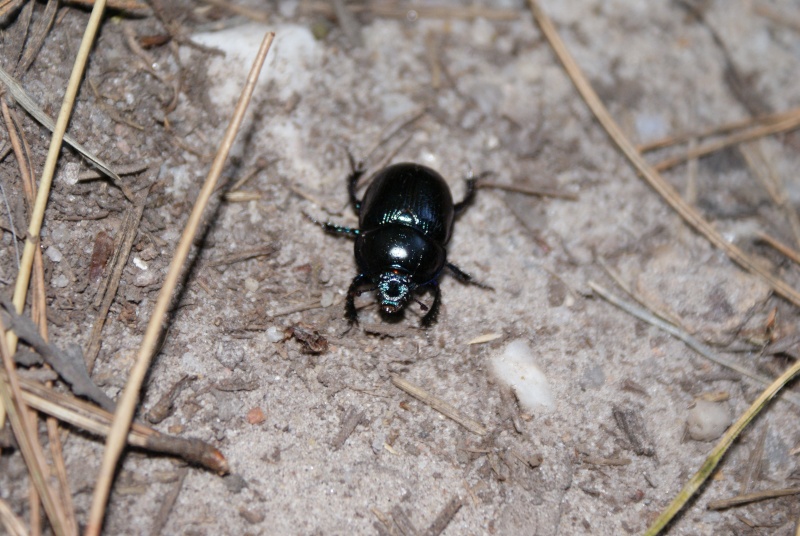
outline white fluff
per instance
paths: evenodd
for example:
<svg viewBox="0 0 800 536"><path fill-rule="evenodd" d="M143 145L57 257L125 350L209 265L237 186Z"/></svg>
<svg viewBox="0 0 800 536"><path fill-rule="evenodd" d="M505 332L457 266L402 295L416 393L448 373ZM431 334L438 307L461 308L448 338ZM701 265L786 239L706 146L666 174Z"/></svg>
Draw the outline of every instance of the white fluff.
<svg viewBox="0 0 800 536"><path fill-rule="evenodd" d="M545 374L535 364L534 355L525 341L521 340L515 340L508 344L503 353L492 358L491 363L492 371L499 381L513 388L521 405L527 410L533 412L539 412L551 410L555 403L553 395Z"/></svg>

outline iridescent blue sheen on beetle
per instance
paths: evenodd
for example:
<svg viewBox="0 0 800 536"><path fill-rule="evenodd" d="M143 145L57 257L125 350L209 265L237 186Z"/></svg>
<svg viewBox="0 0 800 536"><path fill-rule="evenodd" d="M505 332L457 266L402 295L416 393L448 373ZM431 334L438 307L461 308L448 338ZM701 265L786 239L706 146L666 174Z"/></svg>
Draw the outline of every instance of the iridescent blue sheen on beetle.
<svg viewBox="0 0 800 536"><path fill-rule="evenodd" d="M448 261L446 247L451 237L454 220L475 198L475 178L467 179L466 195L460 203L454 204L449 187L440 174L428 167L413 163L400 163L386 167L375 174L362 200L356 198L357 183L365 170L354 165L348 180L348 187L351 203L359 219L359 228L355 229L330 223L321 224L326 231L355 238L355 257L359 272L350 285L345 303L345 316L352 323L357 323L357 313L354 302L360 287L370 284L377 293L381 308L385 313L395 314L406 305L415 291L430 288L434 294L434 300L421 324L427 327L436 321L440 304L440 291L438 283L442 270L446 267L462 282L489 288L472 280L470 276Z"/></svg>

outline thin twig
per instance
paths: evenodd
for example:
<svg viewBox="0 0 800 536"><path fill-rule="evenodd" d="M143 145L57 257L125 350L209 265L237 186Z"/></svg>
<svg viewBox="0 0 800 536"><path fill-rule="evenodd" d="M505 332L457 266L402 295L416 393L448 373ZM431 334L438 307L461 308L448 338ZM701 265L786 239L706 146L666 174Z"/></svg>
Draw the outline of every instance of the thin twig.
<svg viewBox="0 0 800 536"><path fill-rule="evenodd" d="M367 3L362 5L356 4L349 7L355 12L366 12L378 17L406 19L410 18L468 20L482 18L492 21L509 21L518 20L521 15L520 11L516 9L508 9L492 8L475 5L466 6L456 3L450 6L445 5L437 6L420 2L411 4L396 5L391 3ZM329 2L317 2L304 5L305 11L333 15L333 9Z"/></svg>
<svg viewBox="0 0 800 536"><path fill-rule="evenodd" d="M800 264L800 253L764 232L757 232L756 237L770 246L791 260L795 263Z"/></svg>
<svg viewBox="0 0 800 536"><path fill-rule="evenodd" d="M451 499L439 513L432 523L423 534L425 536L439 536L444 531L463 505L463 502L458 496Z"/></svg>
<svg viewBox="0 0 800 536"><path fill-rule="evenodd" d="M62 132L56 137L56 130L66 128L59 126L64 112L68 121L72 104L76 95L71 95L70 108L65 111L63 106L68 104L66 99L70 96L69 88L73 83L78 84L80 80L73 82L74 70L71 76L59 116L55 123L25 91L19 83L4 70L0 67L0 80L5 84L17 103L45 127L53 132L51 139L51 147L54 139L59 138L58 147L60 151L61 141L64 141L80 153L107 176L116 182L122 184L118 175L111 169L109 165L89 151L70 135ZM79 55L83 51L79 49Z"/></svg>
<svg viewBox="0 0 800 536"><path fill-rule="evenodd" d="M556 198L574 201L580 199L577 194L544 188L533 188L524 186L512 185L507 185L499 183L487 181L478 181L477 188L486 188L497 189L510 192L540 197L545 197Z"/></svg>
<svg viewBox="0 0 800 536"><path fill-rule="evenodd" d="M24 53L15 70L16 75L26 72L33 62L44 44L46 38L55 20L58 7L58 0L48 0L44 12L38 20L30 38L29 39Z"/></svg>
<svg viewBox="0 0 800 536"><path fill-rule="evenodd" d="M178 472L178 478L163 499L150 532L151 535L158 536L162 534L170 513L179 495L188 472L188 467L181 467Z"/></svg>
<svg viewBox="0 0 800 536"><path fill-rule="evenodd" d="M71 425L101 437L107 437L114 415L89 403L69 395L59 393L37 382L20 378L23 400L32 408ZM167 454L180 458L189 463L204 467L218 474L226 474L230 471L227 461L218 449L199 440L166 435L142 424L134 422L127 437L128 444L149 451ZM0 381L5 381L6 374L0 369Z"/></svg>
<svg viewBox="0 0 800 536"><path fill-rule="evenodd" d="M760 125L773 124L781 121L789 117L793 117L800 113L800 109L794 108L787 111L772 114L757 116L718 125L700 132L690 132L669 136L643 144L637 145L636 148L640 153L644 153L688 142L693 139L698 139L721 135L737 130L750 129Z"/></svg>
<svg viewBox="0 0 800 536"><path fill-rule="evenodd" d="M719 510L763 500L800 494L800 486L793 488L787 488L783 489L767 490L739 495L731 498L713 501L709 502L707 506L708 510Z"/></svg>
<svg viewBox="0 0 800 536"><path fill-rule="evenodd" d="M16 439L37 492L40 496L52 528L56 535L65 535L69 534L67 518L59 501L55 500L57 495L49 483L49 473L44 455L38 442L38 436L35 424L32 420L28 407L23 398L19 380L17 376L6 337L0 336L0 352L4 368L3 377L0 381L0 397L6 410ZM0 334L6 330L0 318Z"/></svg>
<svg viewBox="0 0 800 536"><path fill-rule="evenodd" d="M751 129L735 133L715 141L700 145L679 155L665 159L653 165L651 169L657 172L664 171L683 163L690 159L702 157L734 145L779 133L791 131L800 127L800 112L796 112L777 122L757 126ZM637 150L631 145L631 150ZM631 159L633 164L637 164Z"/></svg>
<svg viewBox="0 0 800 536"><path fill-rule="evenodd" d="M0 499L0 520L10 536L27 536L28 534L21 519L16 516L8 505L4 500Z"/></svg>
<svg viewBox="0 0 800 536"><path fill-rule="evenodd" d="M101 302L95 304L99 309L87 347L86 354L87 370L91 376L101 346L101 334L110 308L115 298L120 280L136 237L138 228L141 220L149 191L148 187L127 211L120 230L121 235L118 247L114 250L111 273L100 287L97 298Z"/></svg>
<svg viewBox="0 0 800 536"><path fill-rule="evenodd" d="M487 434L487 428L478 422L461 414L456 408L447 402L434 396L417 386L398 376L392 376L392 382L395 386L421 401L425 404L461 425L468 430L474 433L482 436Z"/></svg>
<svg viewBox="0 0 800 536"><path fill-rule="evenodd" d="M118 404L113 425L107 441L100 473L94 493L86 531L87 536L99 535L115 470L124 446L137 404L142 384L155 352L169 304L198 229L205 209L209 201L242 121L257 81L262 66L274 38L274 32L265 35L231 120L205 182L190 215L156 302L134 365Z"/></svg>
<svg viewBox="0 0 800 536"><path fill-rule="evenodd" d="M267 23L269 22L269 16L266 10L262 11L238 5L232 2L221 0L203 0L204 3L225 9L231 13L243 16L256 22Z"/></svg>

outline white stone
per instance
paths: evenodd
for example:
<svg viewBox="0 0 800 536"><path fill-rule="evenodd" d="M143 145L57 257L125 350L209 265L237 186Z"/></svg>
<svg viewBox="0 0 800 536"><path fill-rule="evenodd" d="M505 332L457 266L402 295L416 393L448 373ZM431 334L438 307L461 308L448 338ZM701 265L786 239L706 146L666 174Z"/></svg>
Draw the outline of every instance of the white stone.
<svg viewBox="0 0 800 536"><path fill-rule="evenodd" d="M689 412L687 423L688 432L691 439L698 441L712 441L720 437L725 431L731 422L730 412L726 403L716 403L703 400L698 400L695 405Z"/></svg>
<svg viewBox="0 0 800 536"><path fill-rule="evenodd" d="M57 263L61 261L63 257L62 253L52 245L45 250L45 255L52 261Z"/></svg>

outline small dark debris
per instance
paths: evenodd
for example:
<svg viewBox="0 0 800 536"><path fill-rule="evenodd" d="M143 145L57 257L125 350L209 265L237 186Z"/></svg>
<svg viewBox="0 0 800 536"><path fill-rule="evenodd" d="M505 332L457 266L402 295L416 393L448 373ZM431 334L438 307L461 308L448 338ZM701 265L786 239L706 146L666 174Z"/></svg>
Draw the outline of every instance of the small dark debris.
<svg viewBox="0 0 800 536"><path fill-rule="evenodd" d="M299 341L302 345L304 353L319 354L326 352L328 349L328 341L324 336L320 335L318 331L307 325L300 324L287 328L286 333L287 337L293 337Z"/></svg>
<svg viewBox="0 0 800 536"><path fill-rule="evenodd" d="M630 443L633 451L638 455L651 456L655 456L655 449L646 430L642 416L639 411L631 409L623 409L615 406L612 411L615 420L619 428L624 432Z"/></svg>
<svg viewBox="0 0 800 536"><path fill-rule="evenodd" d="M226 392L253 391L259 388L260 382L256 379L249 380L241 377L235 377L233 378L225 379L221 380L213 386L219 391Z"/></svg>
<svg viewBox="0 0 800 536"><path fill-rule="evenodd" d="M398 505L396 505L392 510L392 520L399 530L400 534L408 536L416 536L420 533L413 524L407 511Z"/></svg>
<svg viewBox="0 0 800 536"><path fill-rule="evenodd" d="M249 523L254 525L263 522L265 518L265 514L261 512L257 512L243 507L239 509L239 515Z"/></svg>
<svg viewBox="0 0 800 536"><path fill-rule="evenodd" d="M354 406L350 406L346 412L342 420L342 425L338 433L331 443L332 449L337 450L343 446L346 441L354 431L357 426L364 420L364 412L360 411Z"/></svg>
<svg viewBox="0 0 800 536"><path fill-rule="evenodd" d="M100 280L114 251L114 239L104 231L100 231L95 238L89 268L89 277L90 283L95 284Z"/></svg>
<svg viewBox="0 0 800 536"><path fill-rule="evenodd" d="M174 403L186 385L197 379L197 376L189 375L184 375L181 379L176 382L158 401L151 409L148 413L146 418L150 423L155 424L160 423L173 413L174 409Z"/></svg>
<svg viewBox="0 0 800 536"><path fill-rule="evenodd" d="M437 516L433 522L423 534L426 536L437 536L444 531L463 505L462 499L454 497L444 507Z"/></svg>
<svg viewBox="0 0 800 536"><path fill-rule="evenodd" d="M223 478L223 482L228 490L233 493L239 494L243 489L248 487L246 480L239 474L234 473L230 474Z"/></svg>

